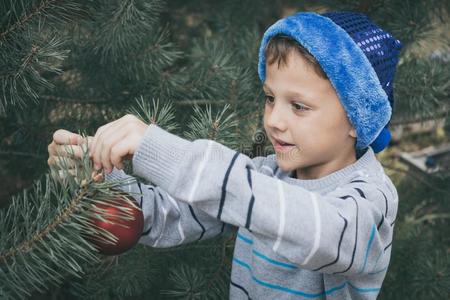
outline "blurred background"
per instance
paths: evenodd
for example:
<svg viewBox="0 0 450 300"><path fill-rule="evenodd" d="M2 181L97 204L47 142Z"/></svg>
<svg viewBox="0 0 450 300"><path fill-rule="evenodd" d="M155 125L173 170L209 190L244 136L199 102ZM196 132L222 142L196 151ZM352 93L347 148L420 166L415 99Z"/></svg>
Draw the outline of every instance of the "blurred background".
<svg viewBox="0 0 450 300"><path fill-rule="evenodd" d="M153 122L170 131L191 140L202 138L213 139L251 157L274 153L262 127L263 93L257 74L258 48L263 32L276 20L299 11L326 12L336 10L363 11L376 23L402 42L403 46L394 84L395 103L390 127L392 138L390 146L376 155L398 189L399 202L390 267L378 299L448 299L450 295L449 255L450 251L448 228L450 216L450 87L449 66L450 52L449 1L379 0L305 1L231 0L120 0L80 1L23 0L13 1L1 0L0 5L0 208L4 220L12 220L8 209L15 200L15 208L27 204L27 193L33 193L38 206L41 195L31 186L48 173L47 147L55 130L61 128L94 136L97 127L121 117L129 111L148 123ZM65 275L62 280L39 278L46 288L21 285L19 266L16 277L7 273L4 265L18 262L2 254L36 235L38 231L25 233L27 222L8 223L12 231L0 230L0 298L63 299L173 299L228 299L229 276L234 239L222 237L169 249L153 249L139 245L123 255L106 258L96 266L80 264L80 277ZM57 208L54 215L49 214L42 226L53 223L57 215ZM32 213L22 219L32 218ZM41 265L51 264L44 260Z"/></svg>

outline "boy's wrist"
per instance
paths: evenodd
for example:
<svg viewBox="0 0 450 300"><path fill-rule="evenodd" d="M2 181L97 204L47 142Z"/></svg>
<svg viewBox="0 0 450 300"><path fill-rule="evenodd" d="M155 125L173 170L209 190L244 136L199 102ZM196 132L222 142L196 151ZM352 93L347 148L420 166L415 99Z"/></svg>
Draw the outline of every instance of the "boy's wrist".
<svg viewBox="0 0 450 300"><path fill-rule="evenodd" d="M155 124L150 124L147 129L141 142L136 150L132 160L133 174L142 177L156 185L168 190L178 175L177 169L183 160L190 143L189 141L172 134Z"/></svg>

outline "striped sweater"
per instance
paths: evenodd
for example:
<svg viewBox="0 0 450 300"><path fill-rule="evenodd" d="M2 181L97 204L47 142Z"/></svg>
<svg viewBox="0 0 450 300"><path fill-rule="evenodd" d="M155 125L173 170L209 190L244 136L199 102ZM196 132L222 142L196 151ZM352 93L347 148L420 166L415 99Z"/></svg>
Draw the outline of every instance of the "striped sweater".
<svg viewBox="0 0 450 300"><path fill-rule="evenodd" d="M131 193L137 193L145 218L144 232L139 242L154 247L168 247L210 238L237 228L231 276L230 299L375 299L379 293L389 265L395 218L397 213L398 199L396 188L384 171L371 148L358 156L356 162L319 179L307 180L294 178L295 171L286 172L279 169L274 155L251 158L212 140L200 139L191 142L166 131L154 124L150 124L133 158L133 174L146 179L149 185L138 182L120 188ZM106 180L122 179L129 176L121 170L116 169L106 176Z"/></svg>

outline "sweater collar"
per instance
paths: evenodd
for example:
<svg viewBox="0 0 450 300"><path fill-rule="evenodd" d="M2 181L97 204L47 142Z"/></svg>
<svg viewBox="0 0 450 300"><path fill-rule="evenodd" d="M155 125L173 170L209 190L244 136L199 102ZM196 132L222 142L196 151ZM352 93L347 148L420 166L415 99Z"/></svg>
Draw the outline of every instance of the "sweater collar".
<svg viewBox="0 0 450 300"><path fill-rule="evenodd" d="M348 179L351 174L360 171L369 170L374 167L381 168L381 166L376 166L377 159L373 150L371 147L368 147L366 151L353 163L343 168L318 179L299 179L295 178L296 174L295 170L287 172L281 170L275 176L289 183L301 186L309 190L314 190L333 189L340 185L346 178Z"/></svg>

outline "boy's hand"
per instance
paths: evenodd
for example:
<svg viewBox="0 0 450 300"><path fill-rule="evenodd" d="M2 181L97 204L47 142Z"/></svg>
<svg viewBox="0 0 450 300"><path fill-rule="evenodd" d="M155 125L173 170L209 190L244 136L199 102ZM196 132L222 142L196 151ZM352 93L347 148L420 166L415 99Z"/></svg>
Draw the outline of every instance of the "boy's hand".
<svg viewBox="0 0 450 300"><path fill-rule="evenodd" d="M57 167L59 162L65 157L69 167L74 166L75 162L71 157L76 157L81 158L82 152L82 145L83 140L82 136L71 132L64 129L59 129L54 132L52 142L48 145L48 149L49 157L47 162L49 166Z"/></svg>
<svg viewBox="0 0 450 300"><path fill-rule="evenodd" d="M81 158L82 154L85 149L86 142L81 135L68 131L64 129L59 129L54 132L52 142L48 145L48 149L49 157L47 162L50 167L58 167L58 163L59 163L64 159L66 163L69 168L68 172L74 175L75 169L74 168L76 161L70 157L76 157ZM97 182L102 180L102 174L97 174L97 172L93 172L92 177ZM88 143L89 145L94 137L88 136ZM61 173L58 174L61 176Z"/></svg>
<svg viewBox="0 0 450 300"><path fill-rule="evenodd" d="M133 115L127 114L121 118L100 127L97 131L89 148L89 154L92 158L94 162L94 168L97 169L103 168L106 173L110 173L114 166L118 169L123 169L123 163L122 161L125 157L131 159L134 154L144 135L148 125Z"/></svg>

